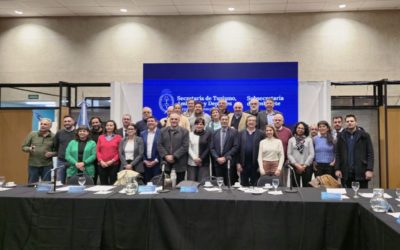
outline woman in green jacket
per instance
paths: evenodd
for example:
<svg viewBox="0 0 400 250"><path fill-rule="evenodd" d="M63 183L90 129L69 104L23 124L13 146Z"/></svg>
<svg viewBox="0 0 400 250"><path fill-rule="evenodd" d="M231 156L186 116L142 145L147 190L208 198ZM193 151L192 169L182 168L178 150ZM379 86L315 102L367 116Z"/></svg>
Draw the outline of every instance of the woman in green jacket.
<svg viewBox="0 0 400 250"><path fill-rule="evenodd" d="M79 173L83 173L93 178L95 171L95 167L94 162L96 158L96 143L89 138L89 128L85 126L79 126L76 132L76 139L69 142L66 151L66 159L70 165L67 169L67 177L69 178Z"/></svg>

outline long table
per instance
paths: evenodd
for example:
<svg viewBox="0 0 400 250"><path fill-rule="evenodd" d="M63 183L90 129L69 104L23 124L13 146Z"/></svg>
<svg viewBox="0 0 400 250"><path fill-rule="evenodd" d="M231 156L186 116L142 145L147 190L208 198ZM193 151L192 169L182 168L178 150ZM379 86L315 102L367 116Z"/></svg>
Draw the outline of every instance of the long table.
<svg viewBox="0 0 400 250"><path fill-rule="evenodd" d="M180 193L176 190L169 193L153 195L140 195L128 196L118 193L118 187L113 193L105 195L97 195L90 192L76 194L70 193L50 194L37 192L32 188L19 187L0 193L0 249L149 249L153 250L172 249L192 250L213 249L241 249L303 249L307 250L336 249L400 249L400 225L395 223L395 219L385 214L375 213L370 209L369 200L364 198L339 201L322 201L320 197L321 189L303 188L297 193L275 196L266 194L253 195L234 190L221 193L211 193L202 189L197 193ZM390 199L394 206L395 201Z"/></svg>

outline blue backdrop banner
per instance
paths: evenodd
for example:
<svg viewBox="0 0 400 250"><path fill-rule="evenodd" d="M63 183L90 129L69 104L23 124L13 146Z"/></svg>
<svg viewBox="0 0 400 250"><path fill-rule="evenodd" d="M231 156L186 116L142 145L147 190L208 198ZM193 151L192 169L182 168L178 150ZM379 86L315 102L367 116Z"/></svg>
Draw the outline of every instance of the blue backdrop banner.
<svg viewBox="0 0 400 250"><path fill-rule="evenodd" d="M242 102L245 110L249 110L249 101L253 98L259 99L260 103L260 109L265 109L263 104L266 98L273 98L275 102L275 109L281 111L285 117L285 124L292 125L297 122L298 116L298 62L286 62L284 63L218 63L162 64L144 64L143 102L143 106L150 106L153 110L153 115L159 119L166 116L165 112L168 106L178 103L182 105L183 110L186 110L186 100L191 99L198 100L204 103L205 112L207 112L218 104L218 100L222 98L226 99L228 103L228 109L232 112L234 103L238 101Z"/></svg>

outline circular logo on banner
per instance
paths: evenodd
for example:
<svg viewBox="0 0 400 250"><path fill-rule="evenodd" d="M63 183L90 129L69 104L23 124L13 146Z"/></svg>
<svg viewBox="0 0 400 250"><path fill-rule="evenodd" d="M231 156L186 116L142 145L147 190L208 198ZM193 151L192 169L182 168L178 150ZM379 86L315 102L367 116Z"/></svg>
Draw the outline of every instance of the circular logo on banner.
<svg viewBox="0 0 400 250"><path fill-rule="evenodd" d="M160 110L162 110L164 114L165 113L167 112L167 108L174 105L174 97L172 96L172 92L168 89L164 89L161 93L160 97L158 102Z"/></svg>

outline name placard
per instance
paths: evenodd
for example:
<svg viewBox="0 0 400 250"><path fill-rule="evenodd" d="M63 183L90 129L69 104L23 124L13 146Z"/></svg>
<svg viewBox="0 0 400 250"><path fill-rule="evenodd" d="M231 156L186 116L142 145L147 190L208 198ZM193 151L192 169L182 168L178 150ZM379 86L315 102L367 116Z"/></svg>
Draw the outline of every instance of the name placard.
<svg viewBox="0 0 400 250"><path fill-rule="evenodd" d="M198 192L198 188L195 186L181 186L180 188L180 192L185 193L194 193Z"/></svg>
<svg viewBox="0 0 400 250"><path fill-rule="evenodd" d="M324 200L328 200L341 201L342 199L342 195L339 193L335 193L321 192L321 199Z"/></svg>

